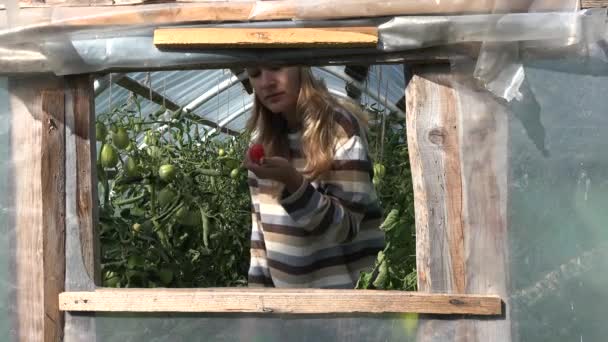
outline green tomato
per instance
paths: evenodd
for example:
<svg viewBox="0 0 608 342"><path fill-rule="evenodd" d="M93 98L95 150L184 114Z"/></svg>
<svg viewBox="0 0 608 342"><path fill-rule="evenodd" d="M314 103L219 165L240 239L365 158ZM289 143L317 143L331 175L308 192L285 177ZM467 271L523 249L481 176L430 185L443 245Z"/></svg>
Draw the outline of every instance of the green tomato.
<svg viewBox="0 0 608 342"><path fill-rule="evenodd" d="M221 149L218 150L218 155L219 157L223 157L225 154L225 153L224 149L219 148Z"/></svg>
<svg viewBox="0 0 608 342"><path fill-rule="evenodd" d="M382 178L384 177L386 170L384 165L380 163L375 163L373 167L374 171L374 173L377 177Z"/></svg>
<svg viewBox="0 0 608 342"><path fill-rule="evenodd" d="M101 150L100 159L101 159L101 163L104 168L110 168L115 167L118 162L119 158L118 154L114 148L110 145L104 145Z"/></svg>
<svg viewBox="0 0 608 342"><path fill-rule="evenodd" d="M97 122L95 126L96 138L97 141L104 141L107 135L107 130L106 126L102 123L101 122Z"/></svg>
<svg viewBox="0 0 608 342"><path fill-rule="evenodd" d="M238 168L233 169L230 173L230 177L233 179L237 179L239 177L240 173Z"/></svg>
<svg viewBox="0 0 608 342"><path fill-rule="evenodd" d="M175 198L176 194L173 190L168 187L164 187L158 194L157 199L160 206L165 206L170 204Z"/></svg>
<svg viewBox="0 0 608 342"><path fill-rule="evenodd" d="M165 164L160 166L159 171L158 169L159 176L163 181L168 182L169 182L175 178L177 171L177 170L173 165L169 164Z"/></svg>
<svg viewBox="0 0 608 342"><path fill-rule="evenodd" d="M132 225L132 229L136 234L140 232L141 230L141 224L137 223L136 223Z"/></svg>
<svg viewBox="0 0 608 342"><path fill-rule="evenodd" d="M114 145L119 149L125 149L129 144L130 143L128 134L126 130L122 127L121 127L117 129L117 132L112 134L112 140Z"/></svg>
<svg viewBox="0 0 608 342"><path fill-rule="evenodd" d="M379 178L375 177L374 177L372 181L374 186L377 187L379 186L381 182Z"/></svg>
<svg viewBox="0 0 608 342"><path fill-rule="evenodd" d="M128 158L127 160L125 169L127 177L132 178L137 177L139 174L139 168L136 161L132 158Z"/></svg>

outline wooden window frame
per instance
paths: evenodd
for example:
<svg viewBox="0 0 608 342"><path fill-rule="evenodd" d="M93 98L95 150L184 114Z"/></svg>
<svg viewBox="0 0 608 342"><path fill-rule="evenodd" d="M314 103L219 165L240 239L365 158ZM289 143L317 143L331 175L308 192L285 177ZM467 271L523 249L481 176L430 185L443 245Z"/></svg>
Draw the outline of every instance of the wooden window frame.
<svg viewBox="0 0 608 342"><path fill-rule="evenodd" d="M109 288L99 287L98 252L99 248L95 233L95 180L93 165L95 153L94 128L95 119L93 98L79 100L76 96L73 115L74 125L81 128L72 147L69 134L66 149L66 183L70 178L70 174L77 174L77 184L65 186L76 191L66 193L66 203L89 203L73 210L78 216L79 227L67 227L66 250L66 282L77 284L73 289L59 294L59 310L73 312L159 312L246 313L317 314L358 313L411 313L449 315L499 316L503 314L503 304L500 296L489 294L465 294L464 290L457 293L430 293L406 291L368 290L246 288L156 288L152 289L138 288ZM90 76L80 76L81 83L76 91L86 96L93 96ZM79 230L80 238L73 234L74 230ZM69 113L66 122L70 125ZM93 273L95 279L89 278ZM86 132L88 137L82 136Z"/></svg>

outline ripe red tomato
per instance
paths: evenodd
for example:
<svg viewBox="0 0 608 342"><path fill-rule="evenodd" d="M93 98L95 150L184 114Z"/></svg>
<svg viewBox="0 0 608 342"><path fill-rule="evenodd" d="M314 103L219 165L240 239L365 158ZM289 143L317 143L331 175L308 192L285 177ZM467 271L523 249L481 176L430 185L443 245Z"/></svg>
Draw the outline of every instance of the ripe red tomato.
<svg viewBox="0 0 608 342"><path fill-rule="evenodd" d="M249 157L252 161L256 163L260 163L261 158L263 158L265 154L264 153L264 149L262 145L260 144L255 144L250 147L248 154L249 152Z"/></svg>

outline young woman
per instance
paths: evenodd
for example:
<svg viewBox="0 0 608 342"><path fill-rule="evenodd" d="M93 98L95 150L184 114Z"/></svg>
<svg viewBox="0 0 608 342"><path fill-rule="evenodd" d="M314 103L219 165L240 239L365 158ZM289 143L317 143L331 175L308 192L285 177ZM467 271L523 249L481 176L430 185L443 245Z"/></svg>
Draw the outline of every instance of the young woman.
<svg viewBox="0 0 608 342"><path fill-rule="evenodd" d="M332 288L354 288L361 272L371 269L378 252L384 248L384 234L379 228L382 212L372 183L373 165L368 153L365 116L356 104L332 97L323 83L313 77L310 67L277 67L273 68L249 68L248 73L255 95L255 101L248 127L253 137L253 142L263 146L265 155L258 163L246 155L244 165L249 171L249 181L252 205L251 259L249 273L249 286Z"/></svg>

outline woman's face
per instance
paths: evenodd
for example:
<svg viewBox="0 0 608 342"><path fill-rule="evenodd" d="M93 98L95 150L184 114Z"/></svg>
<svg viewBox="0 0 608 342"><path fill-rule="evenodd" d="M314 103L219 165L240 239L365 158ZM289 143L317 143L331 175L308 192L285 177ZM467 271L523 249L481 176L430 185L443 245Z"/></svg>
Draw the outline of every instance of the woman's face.
<svg viewBox="0 0 608 342"><path fill-rule="evenodd" d="M295 113L300 87L299 69L296 67L271 67L269 68L247 68L251 84L257 97L264 106L274 113L290 114Z"/></svg>

